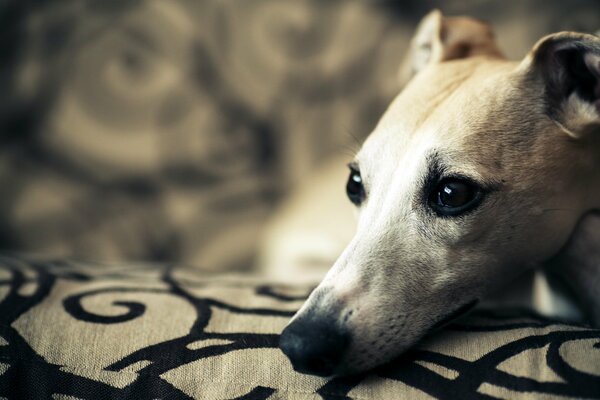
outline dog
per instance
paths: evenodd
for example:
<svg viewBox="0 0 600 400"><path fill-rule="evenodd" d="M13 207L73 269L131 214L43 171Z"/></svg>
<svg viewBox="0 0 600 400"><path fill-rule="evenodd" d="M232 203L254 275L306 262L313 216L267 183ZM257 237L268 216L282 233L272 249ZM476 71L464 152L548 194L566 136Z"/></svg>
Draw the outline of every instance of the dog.
<svg viewBox="0 0 600 400"><path fill-rule="evenodd" d="M483 22L465 17L445 17L436 9L421 20L398 78L405 84L349 166L346 192L358 215L355 235L282 333L279 346L298 372L323 376L336 376L360 373L397 357L429 332L464 313L494 292L508 287L512 280L538 266L567 283L576 295L576 300L590 323L600 327L600 214L595 211L600 210L600 39L593 35L570 32L557 33L541 38L521 62L506 61L496 44L491 28Z"/></svg>

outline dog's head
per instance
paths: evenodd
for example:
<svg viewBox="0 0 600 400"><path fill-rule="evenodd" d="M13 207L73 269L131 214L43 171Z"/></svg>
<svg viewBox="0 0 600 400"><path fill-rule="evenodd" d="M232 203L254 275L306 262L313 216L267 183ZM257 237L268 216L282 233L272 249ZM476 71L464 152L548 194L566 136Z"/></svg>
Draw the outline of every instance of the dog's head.
<svg viewBox="0 0 600 400"><path fill-rule="evenodd" d="M424 18L412 43L409 59L401 71L401 78L412 78L391 105L350 166L350 175L347 185L348 196L358 209L359 221L355 237L282 334L280 346L298 371L326 376L359 372L382 363L403 352L434 327L464 311L489 292L503 286L530 265L549 259L565 243L582 212L600 204L592 179L597 179L600 143L600 39L590 35L570 33L555 34L540 40L520 64L502 59L487 25L468 18L444 18L437 10Z"/></svg>

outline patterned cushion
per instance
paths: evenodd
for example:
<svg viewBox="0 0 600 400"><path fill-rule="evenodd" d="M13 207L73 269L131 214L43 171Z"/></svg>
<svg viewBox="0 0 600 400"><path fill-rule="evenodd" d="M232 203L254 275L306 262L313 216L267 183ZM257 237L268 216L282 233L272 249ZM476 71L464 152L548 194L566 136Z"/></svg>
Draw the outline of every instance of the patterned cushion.
<svg viewBox="0 0 600 400"><path fill-rule="evenodd" d="M22 257L1 257L0 262L0 397L15 398L91 399L150 398L181 399L265 399L482 398L551 398L562 396L581 398L600 398L600 331L548 320L522 310L480 310L432 335L407 354L387 365L361 376L327 379L295 373L277 346L279 333L310 291L311 287L268 284L253 276L211 275L180 266L131 264L107 265L61 261L43 262Z"/></svg>

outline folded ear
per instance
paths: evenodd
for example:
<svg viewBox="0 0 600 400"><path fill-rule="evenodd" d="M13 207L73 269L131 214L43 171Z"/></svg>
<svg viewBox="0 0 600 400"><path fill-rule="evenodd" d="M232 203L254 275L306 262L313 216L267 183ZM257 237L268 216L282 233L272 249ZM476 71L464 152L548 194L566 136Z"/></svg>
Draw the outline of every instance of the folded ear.
<svg viewBox="0 0 600 400"><path fill-rule="evenodd" d="M502 56L495 42L493 31L489 25L481 21L467 17L444 17L439 10L433 10L422 19L411 42L409 50L399 70L399 82L403 87L414 75L428 65L445 61L479 55L485 55L498 57Z"/></svg>
<svg viewBox="0 0 600 400"><path fill-rule="evenodd" d="M600 131L600 38L592 35L569 32L562 32L542 38L532 49L521 65L535 79L541 79L543 83L546 108L547 114L560 125L572 137L579 137L589 131Z"/></svg>

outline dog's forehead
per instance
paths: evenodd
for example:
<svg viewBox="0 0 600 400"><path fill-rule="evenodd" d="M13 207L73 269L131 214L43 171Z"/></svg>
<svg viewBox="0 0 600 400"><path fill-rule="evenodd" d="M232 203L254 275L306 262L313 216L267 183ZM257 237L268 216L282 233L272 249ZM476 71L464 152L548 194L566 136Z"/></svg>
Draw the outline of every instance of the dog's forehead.
<svg viewBox="0 0 600 400"><path fill-rule="evenodd" d="M475 59L444 63L426 68L412 80L406 88L394 100L357 156L360 165L366 169L379 169L377 165L391 165L410 161L407 165L413 165L420 159L436 150L451 154L471 156L485 163L490 154L497 154L497 148L502 147L514 128L525 125L518 120L525 120L531 116L531 110L526 110L519 102L527 103L519 91L514 63L475 58Z"/></svg>

